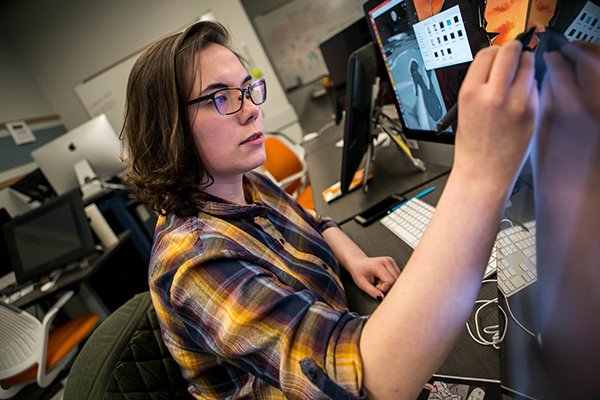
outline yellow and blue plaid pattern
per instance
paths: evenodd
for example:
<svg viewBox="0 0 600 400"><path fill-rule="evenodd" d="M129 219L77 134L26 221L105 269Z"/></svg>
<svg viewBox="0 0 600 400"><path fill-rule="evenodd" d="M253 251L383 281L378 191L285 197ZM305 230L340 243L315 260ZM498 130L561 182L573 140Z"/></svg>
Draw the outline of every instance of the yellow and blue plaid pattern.
<svg viewBox="0 0 600 400"><path fill-rule="evenodd" d="M339 278L339 266L331 250L320 233L335 224L327 218L315 218L306 212L284 192L262 175L250 173L244 176L244 185L249 205L239 205L212 198L202 203L198 216L181 218L172 215L159 218L150 265L150 289L165 343L180 366L194 396L203 399L285 399L356 398L361 396L362 368L358 345L360 334L365 318L349 312L343 287Z"/></svg>

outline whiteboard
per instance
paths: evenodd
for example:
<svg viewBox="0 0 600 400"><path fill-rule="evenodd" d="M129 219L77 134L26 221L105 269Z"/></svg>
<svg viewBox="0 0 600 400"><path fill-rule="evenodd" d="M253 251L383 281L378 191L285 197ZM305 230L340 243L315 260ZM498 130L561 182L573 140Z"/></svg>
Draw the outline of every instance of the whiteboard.
<svg viewBox="0 0 600 400"><path fill-rule="evenodd" d="M101 114L105 114L116 132L120 132L124 122L124 114L126 95L126 90L129 74L135 61L141 53L138 53L113 67L85 83L81 83L75 87L75 91L88 113L92 118Z"/></svg>
<svg viewBox="0 0 600 400"><path fill-rule="evenodd" d="M363 0L293 0L285 4L255 18L255 26L285 88L288 89L316 79L327 74L327 68L320 53L319 44L359 19L364 17Z"/></svg>
<svg viewBox="0 0 600 400"><path fill-rule="evenodd" d="M101 114L105 114L116 132L120 132L124 122L124 114L126 99L126 90L129 74L137 58L144 52L142 50L124 60L117 62L112 66L73 88L91 119ZM212 11L209 11L200 17L195 19L183 27L172 30L169 34L184 30L187 26L200 20L210 20L215 21L216 17Z"/></svg>

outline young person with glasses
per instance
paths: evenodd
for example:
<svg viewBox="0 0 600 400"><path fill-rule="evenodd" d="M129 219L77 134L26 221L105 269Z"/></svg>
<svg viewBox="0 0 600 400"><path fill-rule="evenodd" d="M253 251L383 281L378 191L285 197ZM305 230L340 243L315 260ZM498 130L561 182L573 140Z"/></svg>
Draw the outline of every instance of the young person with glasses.
<svg viewBox="0 0 600 400"><path fill-rule="evenodd" d="M536 106L531 54L522 54L518 42L482 51L474 62L463 87L454 167L431 224L400 278L397 264L389 257L368 258L330 219L312 216L268 179L252 171L265 161L262 105L267 95L265 80L253 81L239 57L229 46L228 32L218 23L200 22L151 46L136 62L129 77L124 134L129 151L130 181L138 197L160 212L149 269L150 290L160 325L163 339L190 384L189 391L198 398L314 399L323 398L415 398L457 339L472 308L506 200L529 143ZM339 275L340 267L347 269L358 286L373 297L385 298L371 317L350 313ZM501 113L507 117L500 122L493 120Z"/></svg>

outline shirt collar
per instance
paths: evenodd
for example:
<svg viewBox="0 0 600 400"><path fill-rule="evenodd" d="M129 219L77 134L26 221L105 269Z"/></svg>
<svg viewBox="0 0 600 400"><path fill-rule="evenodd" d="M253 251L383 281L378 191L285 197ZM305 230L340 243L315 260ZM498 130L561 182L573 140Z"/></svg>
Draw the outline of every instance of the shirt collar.
<svg viewBox="0 0 600 400"><path fill-rule="evenodd" d="M253 218L259 216L265 216L268 212L269 208L263 203L261 194L257 189L253 181L244 174L243 179L244 192L250 204L243 205L231 202L209 194L206 195L206 200L200 204L201 212L222 218L231 218L235 219L244 218Z"/></svg>

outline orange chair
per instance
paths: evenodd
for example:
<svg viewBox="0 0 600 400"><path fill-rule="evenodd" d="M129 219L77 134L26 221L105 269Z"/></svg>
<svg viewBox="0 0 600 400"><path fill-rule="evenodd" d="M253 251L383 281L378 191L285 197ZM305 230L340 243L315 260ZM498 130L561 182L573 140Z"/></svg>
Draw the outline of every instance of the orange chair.
<svg viewBox="0 0 600 400"><path fill-rule="evenodd" d="M305 153L303 147L293 141L283 134L279 133L270 133L265 136L265 146L267 157L265 162L262 166L263 172L275 182L283 189L298 201L303 208L314 210L314 202L312 196L312 191L308 183L307 167L304 157Z"/></svg>
<svg viewBox="0 0 600 400"><path fill-rule="evenodd" d="M73 296L74 292L70 291L63 294L44 316L42 322L27 312L0 302L0 399L10 398L28 384L35 382L41 387L47 387L68 364L76 354L78 344L82 342L97 325L99 318L96 314L85 315L71 320L51 330L51 324L60 308Z"/></svg>

